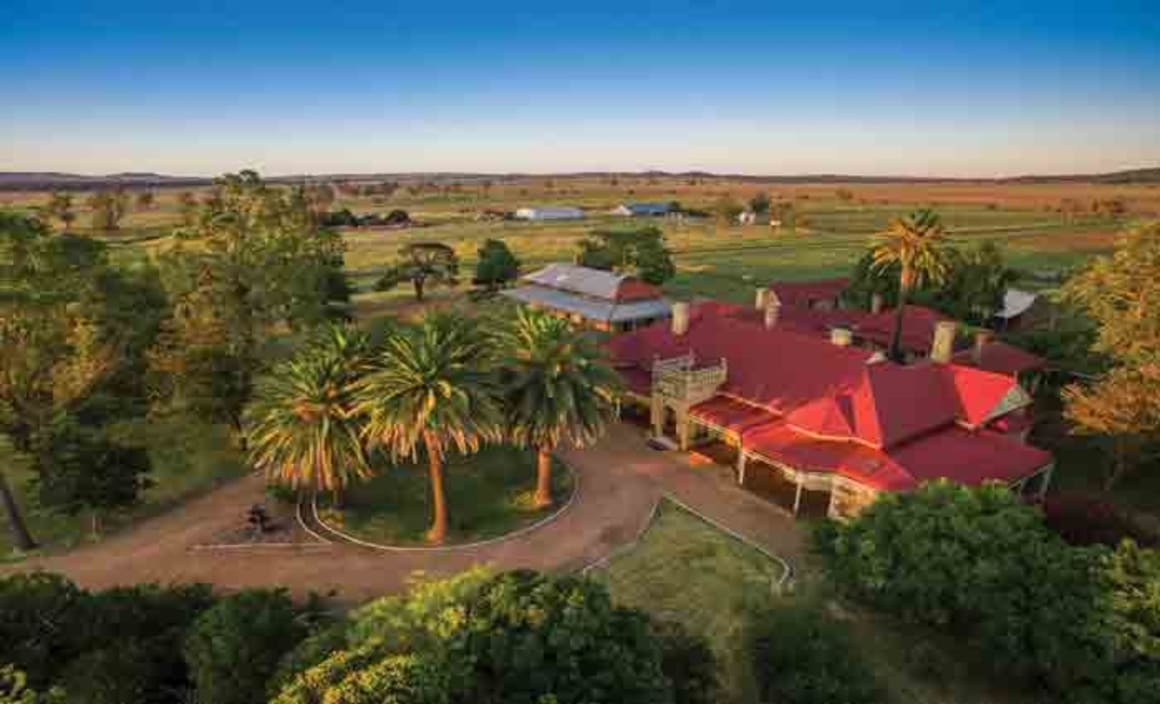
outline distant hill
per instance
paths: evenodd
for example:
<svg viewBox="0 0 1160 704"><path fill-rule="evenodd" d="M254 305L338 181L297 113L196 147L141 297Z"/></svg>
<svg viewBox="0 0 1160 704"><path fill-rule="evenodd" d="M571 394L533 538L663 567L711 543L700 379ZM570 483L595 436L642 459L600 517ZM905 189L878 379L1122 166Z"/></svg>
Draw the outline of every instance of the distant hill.
<svg viewBox="0 0 1160 704"><path fill-rule="evenodd" d="M1100 174L1031 175L1006 178L951 178L895 176L867 176L848 174L759 175L747 174L717 174L701 171L672 172L658 171L632 172L617 171L547 174L456 172L408 172L402 173L286 175L268 178L272 182L295 183L310 180L348 181L393 180L413 181L420 180L440 182L453 180L467 182L490 179L515 180L534 178L621 177L703 179L719 178L760 183L924 183L950 182L1025 184L1074 183L1115 184L1160 184L1160 167L1148 167ZM174 176L147 172L128 172L104 175L85 175L55 172L0 172L0 191L65 189L70 190L88 190L120 186L132 188L157 187L190 187L209 185L213 180L205 177Z"/></svg>

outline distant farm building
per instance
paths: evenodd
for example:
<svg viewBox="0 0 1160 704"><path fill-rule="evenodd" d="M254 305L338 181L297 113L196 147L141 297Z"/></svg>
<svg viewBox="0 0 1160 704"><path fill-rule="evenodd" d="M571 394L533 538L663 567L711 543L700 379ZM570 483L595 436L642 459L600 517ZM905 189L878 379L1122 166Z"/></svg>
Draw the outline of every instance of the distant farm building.
<svg viewBox="0 0 1160 704"><path fill-rule="evenodd" d="M621 332L647 325L670 315L671 305L659 288L630 276L571 264L557 263L521 278L522 286L501 292L505 296L531 307L548 310L569 317L577 323L591 328L611 332Z"/></svg>
<svg viewBox="0 0 1160 704"><path fill-rule="evenodd" d="M655 203L627 203L619 205L611 211L611 214L627 217L658 217L665 216L675 211L671 203Z"/></svg>
<svg viewBox="0 0 1160 704"><path fill-rule="evenodd" d="M572 220L583 219L585 216L582 209L574 207L532 207L528 208L520 208L515 211L515 218L524 220L535 221L560 220Z"/></svg>

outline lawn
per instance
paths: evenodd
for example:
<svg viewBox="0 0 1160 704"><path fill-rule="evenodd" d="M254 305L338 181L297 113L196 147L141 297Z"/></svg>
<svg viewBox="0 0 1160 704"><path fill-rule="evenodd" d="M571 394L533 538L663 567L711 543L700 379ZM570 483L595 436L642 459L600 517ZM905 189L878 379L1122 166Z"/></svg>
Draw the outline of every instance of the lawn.
<svg viewBox="0 0 1160 704"><path fill-rule="evenodd" d="M123 429L127 441L147 447L152 463L151 480L154 484L143 493L141 504L130 511L105 517L104 534L109 534L147 516L151 516L241 475L245 471L241 455L232 447L225 427L201 424L195 421L158 419L129 426ZM0 437L0 461L5 467L9 481L22 507L31 532L43 548L49 550L68 549L92 540L89 514L69 516L46 510L38 504L27 463ZM6 526L0 533L0 556L16 558L10 534Z"/></svg>
<svg viewBox="0 0 1160 704"><path fill-rule="evenodd" d="M663 501L653 522L636 548L613 559L608 566L592 575L608 586L613 597L620 604L644 609L659 618L679 622L691 632L705 637L719 661L727 701L742 702L752 701L754 685L747 657L745 629L751 613L776 601L770 586L782 575L782 567L751 547L729 536L672 503Z"/></svg>
<svg viewBox="0 0 1160 704"><path fill-rule="evenodd" d="M445 485L449 514L448 544L465 543L497 537L531 524L549 515L567 502L574 488L572 473L557 461L553 469L553 507L534 509L530 503L536 481L535 456L533 452L508 446L488 446L472 457L451 457L445 467ZM322 517L328 523L362 540L387 545L421 545L431 520L430 489L426 461L412 464L386 465L371 480L353 486L343 498L341 510L334 508L328 500L322 505Z"/></svg>
<svg viewBox="0 0 1160 704"><path fill-rule="evenodd" d="M774 596L770 584L781 576L782 567L757 550L724 533L673 503L662 502L654 520L638 545L614 558L591 576L606 584L617 603L642 609L661 619L678 621L691 632L705 637L718 659L724 691L722 701L737 704L754 702L754 680L748 658L747 627L753 615L762 609L828 598L811 565L798 565L797 585L792 595ZM841 608L841 619L850 626L857 647L888 691L891 704L959 704L963 702L984 702L996 704L1030 704L1034 699L1009 691L996 681L978 654L966 651L962 645L928 629L916 628L864 611Z"/></svg>

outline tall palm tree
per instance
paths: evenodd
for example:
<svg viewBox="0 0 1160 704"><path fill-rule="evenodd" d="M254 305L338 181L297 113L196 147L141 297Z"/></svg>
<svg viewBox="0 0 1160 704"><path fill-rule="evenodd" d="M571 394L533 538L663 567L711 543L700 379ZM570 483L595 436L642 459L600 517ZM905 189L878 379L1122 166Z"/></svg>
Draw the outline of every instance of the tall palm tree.
<svg viewBox="0 0 1160 704"><path fill-rule="evenodd" d="M537 455L537 484L534 500L535 506L542 507L551 504L551 453L565 441L577 447L591 444L602 434L607 423L615 415L615 399L619 385L619 378L594 345L566 320L540 311L521 309L515 322L507 332L506 346L509 357L502 370L507 430L512 440L521 446L535 448Z"/></svg>
<svg viewBox="0 0 1160 704"><path fill-rule="evenodd" d="M904 312L907 301L914 288L926 282L939 283L945 278L947 271L946 257L943 248L946 233L938 214L930 209L920 209L904 217L892 219L887 229L875 236L871 251L873 266L880 271L887 269L896 263L900 266L900 285L898 301L894 314L894 323L888 355L895 362L903 361L904 357L901 347L901 336Z"/></svg>
<svg viewBox="0 0 1160 704"><path fill-rule="evenodd" d="M449 450L457 450L463 454L475 453L483 442L499 439L501 418L494 374L489 371L494 345L472 320L440 314L429 314L415 327L401 329L390 334L373 360L374 368L358 385L356 409L365 419L364 435L371 445L385 449L396 462L402 459L416 460L421 446L427 457L431 487L433 517L426 539L437 544L445 541L448 523L442 464Z"/></svg>
<svg viewBox="0 0 1160 704"><path fill-rule="evenodd" d="M353 383L366 369L368 351L365 336L353 329L335 325L326 329L293 358L277 366L269 377L258 386L256 402L248 409L249 454L253 465L265 472L269 480L310 492L331 491L338 502L345 488L355 481L367 478L371 472L362 443L359 418L353 408Z"/></svg>

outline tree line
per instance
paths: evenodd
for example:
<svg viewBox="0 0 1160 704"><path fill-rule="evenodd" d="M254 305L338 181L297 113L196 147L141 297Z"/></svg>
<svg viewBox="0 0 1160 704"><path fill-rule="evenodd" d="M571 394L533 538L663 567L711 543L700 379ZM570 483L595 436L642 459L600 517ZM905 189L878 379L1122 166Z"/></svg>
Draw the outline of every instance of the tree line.
<svg viewBox="0 0 1160 704"><path fill-rule="evenodd" d="M131 506L148 483L149 459L142 449L125 443L121 427L156 415L183 414L230 425L242 441L242 412L252 396L256 377L265 367L270 336L278 330L302 332L342 315L350 292L342 269L343 245L337 234L319 227L305 191L272 189L253 171L218 178L212 197L199 204L188 225L176 231L173 243L151 259L124 265L112 263L105 243L69 233L55 234L39 219L0 211L0 403L0 431L31 466L35 494L45 507L68 513L92 510L96 526L102 513ZM27 550L35 545L4 473L0 473L0 499L17 546Z"/></svg>

